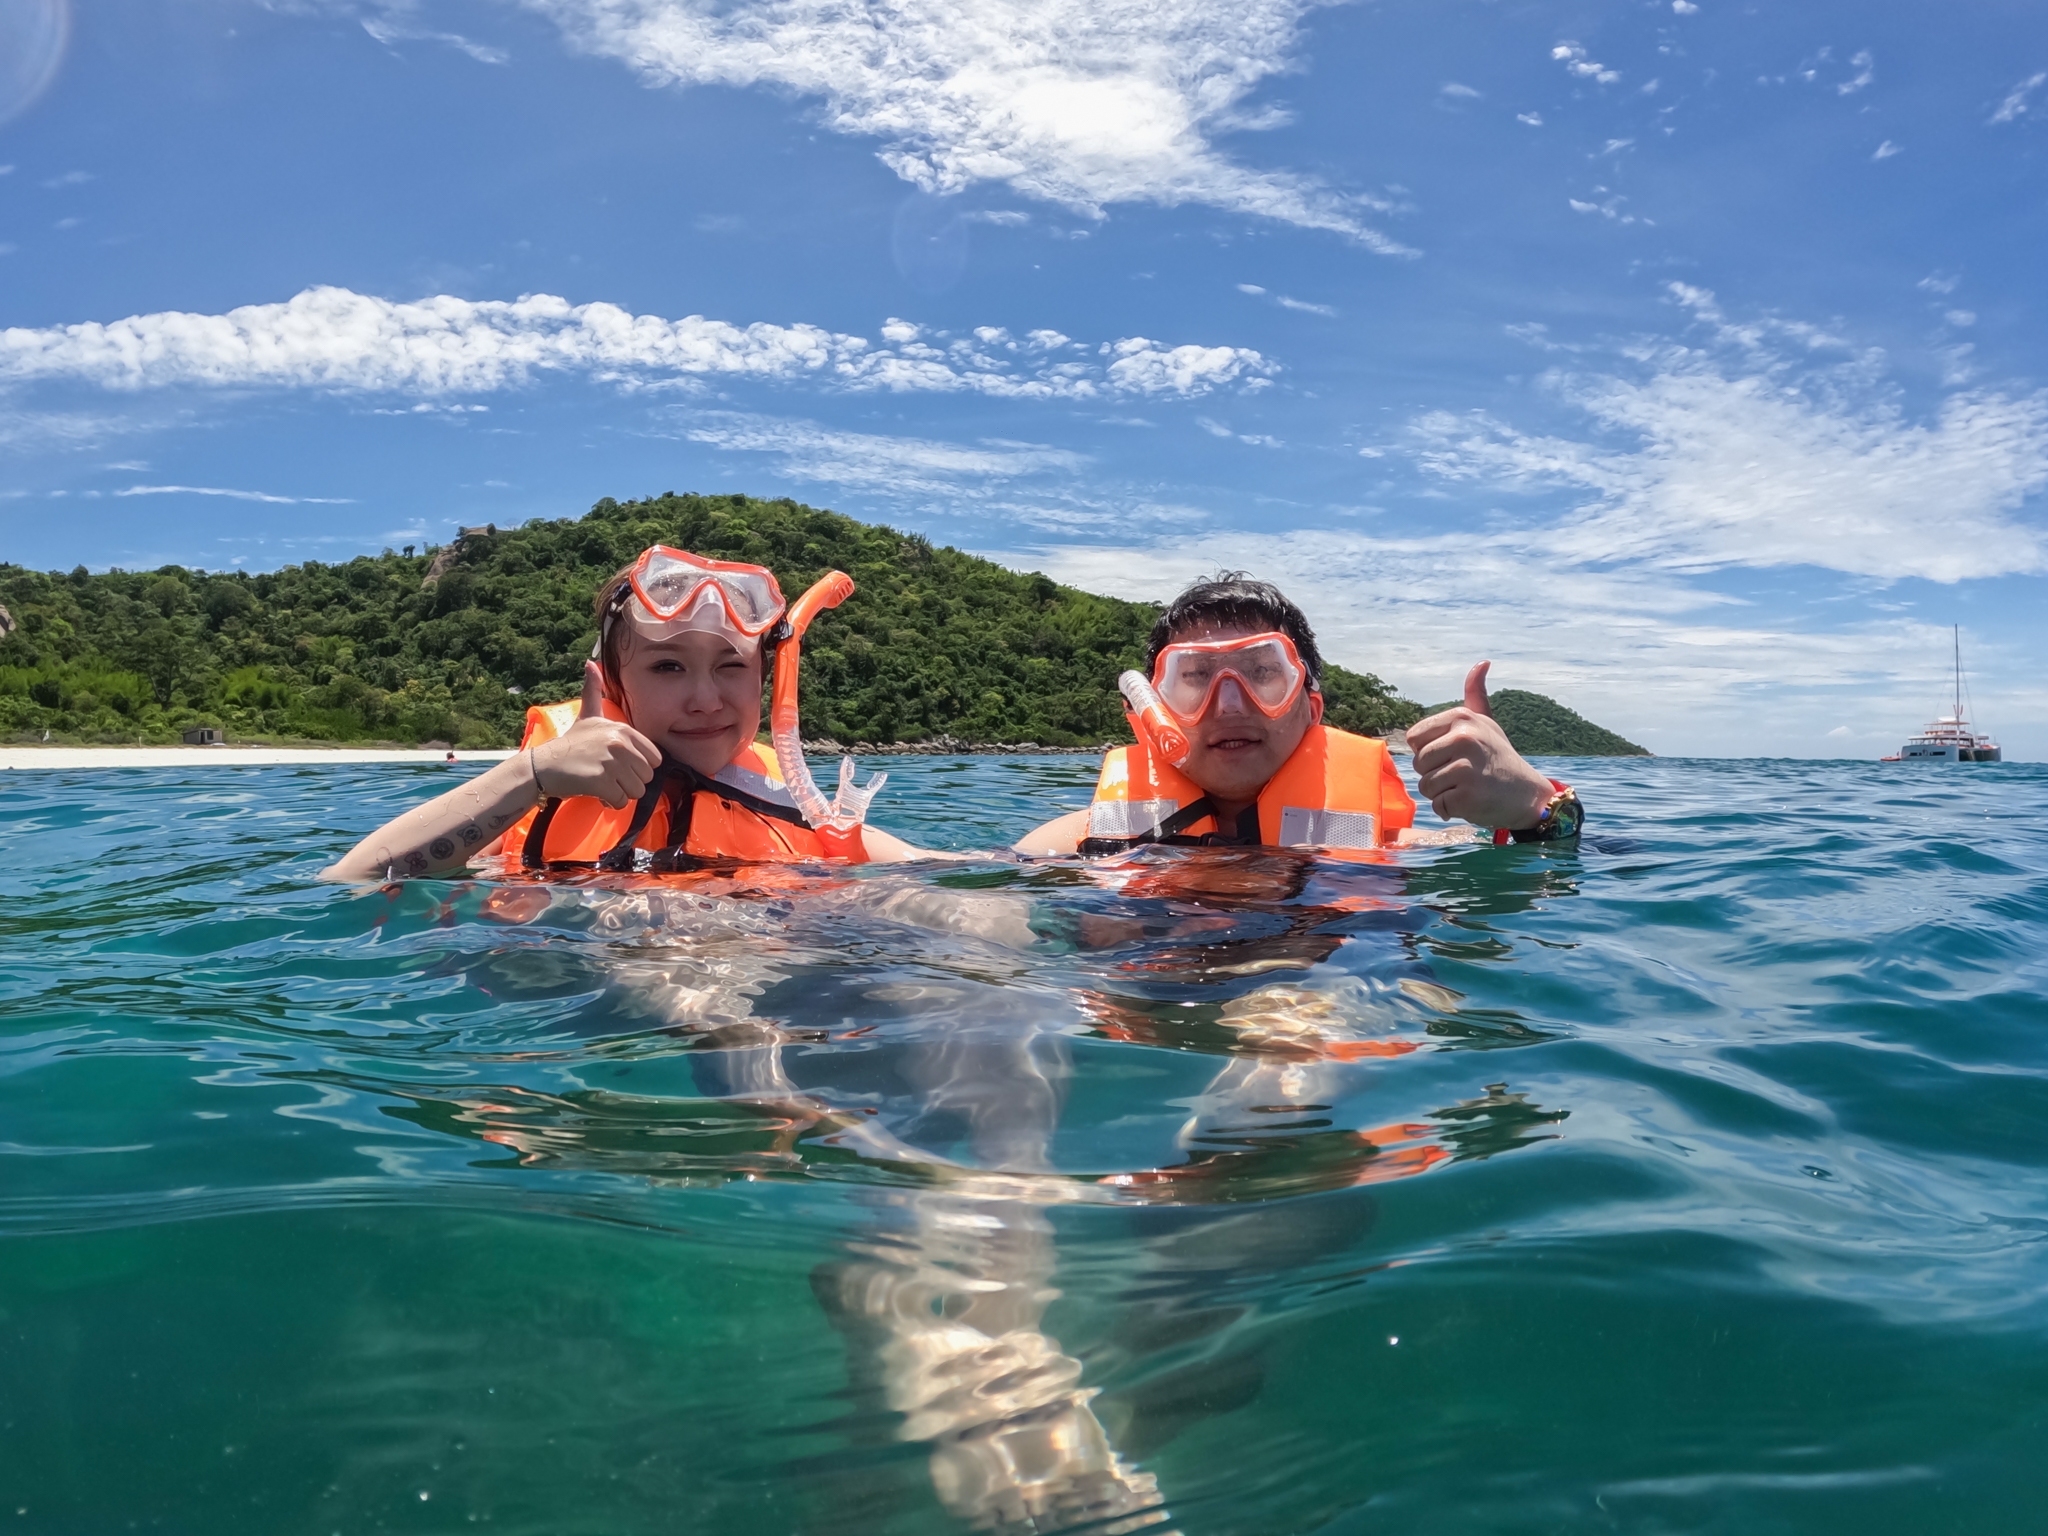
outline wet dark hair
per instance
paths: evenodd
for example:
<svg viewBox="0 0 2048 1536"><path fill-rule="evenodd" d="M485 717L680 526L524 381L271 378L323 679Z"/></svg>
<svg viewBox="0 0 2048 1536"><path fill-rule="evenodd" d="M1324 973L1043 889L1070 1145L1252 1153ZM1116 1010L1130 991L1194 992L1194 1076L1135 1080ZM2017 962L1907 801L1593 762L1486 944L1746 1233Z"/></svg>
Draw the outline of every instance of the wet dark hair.
<svg viewBox="0 0 2048 1536"><path fill-rule="evenodd" d="M1150 676L1163 649L1198 626L1246 625L1255 631L1276 630L1289 636L1308 674L1307 686L1319 691L1323 663L1312 630L1301 610L1275 586L1238 571L1224 571L1189 585L1165 607L1149 634L1145 667Z"/></svg>

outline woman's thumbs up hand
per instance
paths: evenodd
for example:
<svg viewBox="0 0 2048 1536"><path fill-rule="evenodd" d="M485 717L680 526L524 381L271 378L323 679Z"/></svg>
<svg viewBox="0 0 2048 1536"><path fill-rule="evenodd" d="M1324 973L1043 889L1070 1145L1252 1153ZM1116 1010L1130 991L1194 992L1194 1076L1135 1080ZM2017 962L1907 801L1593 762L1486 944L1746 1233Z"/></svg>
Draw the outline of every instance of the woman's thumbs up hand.
<svg viewBox="0 0 2048 1536"><path fill-rule="evenodd" d="M1467 821L1482 826L1521 829L1536 825L1553 793L1551 783L1518 753L1491 712L1487 689L1488 660L1471 667L1464 684L1464 702L1419 721L1406 732L1420 791L1440 817Z"/></svg>
<svg viewBox="0 0 2048 1536"><path fill-rule="evenodd" d="M532 749L534 779L545 797L595 796L616 809L638 801L663 760L658 748L631 725L603 716L607 692L603 670L595 660L586 663L579 718L563 736Z"/></svg>

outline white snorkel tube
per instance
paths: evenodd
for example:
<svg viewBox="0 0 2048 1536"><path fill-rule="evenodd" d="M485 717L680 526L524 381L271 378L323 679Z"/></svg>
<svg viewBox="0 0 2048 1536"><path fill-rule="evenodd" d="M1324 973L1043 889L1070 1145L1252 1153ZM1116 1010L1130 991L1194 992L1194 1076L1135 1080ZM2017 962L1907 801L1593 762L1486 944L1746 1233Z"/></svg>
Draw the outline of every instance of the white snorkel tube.
<svg viewBox="0 0 2048 1536"><path fill-rule="evenodd" d="M859 861L866 857L859 833L868 808L887 780L886 772L876 774L864 785L858 784L851 755L842 757L838 791L828 802L816 785L803 753L798 712L801 637L817 613L839 605L856 590L853 580L843 572L831 571L801 595L784 616L789 632L777 648L771 707L771 732L778 768L793 800L830 855Z"/></svg>

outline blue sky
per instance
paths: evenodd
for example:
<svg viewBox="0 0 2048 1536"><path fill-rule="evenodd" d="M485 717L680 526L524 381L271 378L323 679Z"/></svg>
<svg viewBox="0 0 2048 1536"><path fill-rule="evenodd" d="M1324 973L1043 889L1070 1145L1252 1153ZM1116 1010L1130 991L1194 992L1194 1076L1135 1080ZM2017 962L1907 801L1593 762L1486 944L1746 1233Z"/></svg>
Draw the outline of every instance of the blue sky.
<svg viewBox="0 0 2048 1536"><path fill-rule="evenodd" d="M1469 661L1492 656L1497 684L1547 691L1661 752L1867 756L1893 749L1944 700L1949 624L1961 623L1977 716L2017 757L2048 758L2048 351L2048 15L2035 0L1936 5L1233 0L292 0L0 0L0 558L32 565L266 567L444 539L460 523L577 515L596 499L692 489L792 495L1119 594L1154 598L1223 563L1277 578L1307 607L1330 652L1426 701L1452 696Z"/></svg>

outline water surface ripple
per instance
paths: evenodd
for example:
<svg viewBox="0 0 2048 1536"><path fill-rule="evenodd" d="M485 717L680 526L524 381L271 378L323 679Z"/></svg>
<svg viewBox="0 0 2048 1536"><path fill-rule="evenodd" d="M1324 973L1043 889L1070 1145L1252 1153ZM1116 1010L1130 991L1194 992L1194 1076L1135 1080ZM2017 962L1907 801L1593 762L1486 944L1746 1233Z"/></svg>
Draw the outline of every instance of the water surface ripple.
<svg viewBox="0 0 2048 1536"><path fill-rule="evenodd" d="M1562 763L1595 812L1583 850L1455 848L1360 864L1224 850L1087 866L986 860L905 870L735 870L652 884L473 879L339 890L312 877L364 830L447 783L442 770L342 766L7 774L0 901L0 1518L14 1531L717 1533L1974 1532L2040 1528L2032 1470L2048 1460L2048 769L1655 760ZM895 761L878 821L940 847L991 846L1086 796L1093 764L1067 757Z"/></svg>

